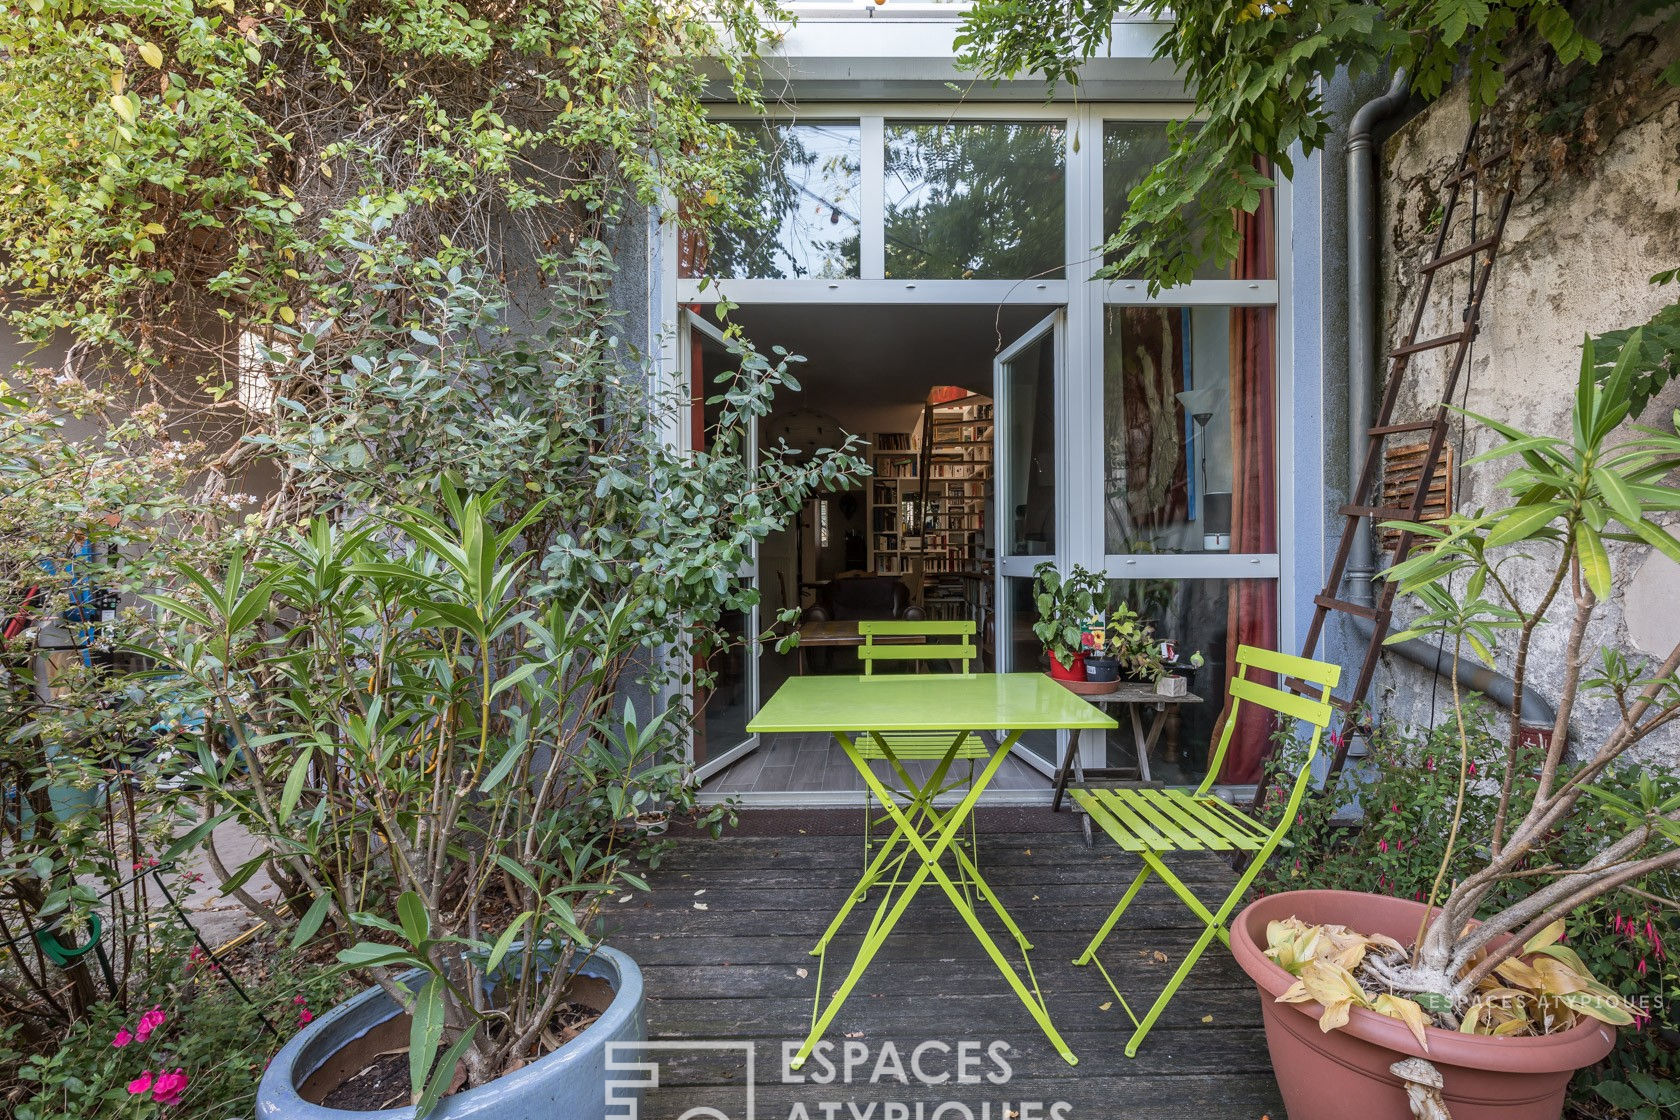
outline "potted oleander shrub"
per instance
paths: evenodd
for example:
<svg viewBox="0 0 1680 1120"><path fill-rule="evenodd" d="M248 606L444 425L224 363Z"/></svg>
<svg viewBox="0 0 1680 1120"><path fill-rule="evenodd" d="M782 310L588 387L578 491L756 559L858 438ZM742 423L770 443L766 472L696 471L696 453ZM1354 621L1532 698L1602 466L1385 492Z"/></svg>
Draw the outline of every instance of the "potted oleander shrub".
<svg viewBox="0 0 1680 1120"><path fill-rule="evenodd" d="M284 865L305 885L290 939L300 945L327 931L341 938L340 964L372 976L375 986L309 1023L270 1063L258 1091L258 1116L343 1116L401 1108L396 1115L601 1116L607 1046L645 1039L640 973L630 956L602 943L596 913L602 893L634 886L633 847L613 830L612 808L643 800L602 786L644 768L657 774L672 741L663 714L649 718L615 697L615 671L635 650L622 603L536 606L515 591L533 558L520 542L529 521L494 525L495 496L449 493L446 517L414 510L339 526L318 518L304 534L272 540L260 561L236 552L220 584L184 565L178 573L187 593L151 596L179 641L156 651L175 688L196 687L207 714L197 759L212 800L224 808L205 825L234 819L259 842L263 854L234 875L234 883L266 862Z"/></svg>
<svg viewBox="0 0 1680 1120"><path fill-rule="evenodd" d="M1103 577L1076 564L1065 576L1052 561L1046 561L1035 567L1034 602L1038 616L1032 625L1033 632L1045 649L1051 677L1057 680L1079 682L1085 680L1086 636L1104 593Z"/></svg>
<svg viewBox="0 0 1680 1120"><path fill-rule="evenodd" d="M1604 381L1596 380L1593 346L1586 344L1569 437L1537 436L1470 413L1498 437L1495 447L1470 462L1520 460L1500 483L1512 500L1501 508L1405 527L1423 542L1415 554L1385 574L1420 605L1410 626L1390 640L1441 634L1454 653L1492 663L1504 637L1518 696L1499 750L1501 781L1483 831L1471 835L1464 809L1473 775L1472 722L1455 678L1451 810L1440 865L1420 898L1347 891L1289 891L1264 897L1244 909L1231 928L1231 950L1262 993L1268 1044L1292 1120L1341 1117L1354 1099L1365 1117L1402 1120L1412 1115L1395 1061L1413 1058L1433 1064L1440 1094L1456 1120L1556 1118L1573 1072L1602 1060L1638 1012L1562 938L1569 915L1618 887L1680 866L1680 797L1650 781L1613 780L1619 762L1654 731L1680 716L1680 642L1657 664L1642 663L1612 649L1589 651L1588 629L1613 587L1608 539L1646 545L1680 561L1680 542L1659 519L1680 510L1680 490L1663 482L1680 464L1679 415L1662 429L1639 427L1631 437L1615 435L1633 411L1636 333ZM1516 713L1538 634L1561 627L1564 667L1554 735L1531 756ZM1587 695L1608 697L1622 717L1570 755L1570 720ZM1524 596L1514 570L1524 563L1545 565L1540 597ZM1574 829L1590 805L1597 831L1588 836Z"/></svg>

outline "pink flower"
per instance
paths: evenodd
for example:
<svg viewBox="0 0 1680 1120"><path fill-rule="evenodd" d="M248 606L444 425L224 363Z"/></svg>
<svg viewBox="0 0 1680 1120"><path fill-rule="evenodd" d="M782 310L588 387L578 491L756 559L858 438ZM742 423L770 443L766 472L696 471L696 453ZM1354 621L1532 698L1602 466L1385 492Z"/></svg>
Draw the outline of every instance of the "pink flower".
<svg viewBox="0 0 1680 1120"><path fill-rule="evenodd" d="M142 1014L138 1022L135 1034L139 1041L143 1042L147 1041L152 1033L166 1022L167 1016L160 1006L154 1006L152 1009Z"/></svg>
<svg viewBox="0 0 1680 1120"><path fill-rule="evenodd" d="M1470 776L1474 776L1477 772L1475 763L1473 761L1468 764L1467 773Z"/></svg>
<svg viewBox="0 0 1680 1120"><path fill-rule="evenodd" d="M1641 958L1636 967L1636 972L1643 977L1647 972L1647 961L1645 958Z"/></svg>
<svg viewBox="0 0 1680 1120"><path fill-rule="evenodd" d="M1389 843L1385 838L1379 841L1378 847L1379 851L1386 853L1389 849Z"/></svg>
<svg viewBox="0 0 1680 1120"><path fill-rule="evenodd" d="M153 1100L160 1105L169 1106L178 1104L187 1087L189 1079L180 1067L171 1072L160 1073L156 1079L152 1092Z"/></svg>
<svg viewBox="0 0 1680 1120"><path fill-rule="evenodd" d="M116 1034L111 1043L112 1047L117 1048L124 1048L132 1042L134 1037L126 1027L122 1027Z"/></svg>
<svg viewBox="0 0 1680 1120"><path fill-rule="evenodd" d="M307 1001L305 996L299 994L294 997L294 1005L300 1006L306 1004Z"/></svg>
<svg viewBox="0 0 1680 1120"><path fill-rule="evenodd" d="M1402 810L1397 802L1392 805L1391 810L1394 814L1399 814Z"/></svg>
<svg viewBox="0 0 1680 1120"><path fill-rule="evenodd" d="M130 1095L138 1095L146 1093L152 1086L154 1080L152 1071L146 1069L141 1076L128 1083L127 1090Z"/></svg>
<svg viewBox="0 0 1680 1120"><path fill-rule="evenodd" d="M1432 773L1436 768L1433 756L1429 756L1426 760L1426 769Z"/></svg>
<svg viewBox="0 0 1680 1120"><path fill-rule="evenodd" d="M298 1025L300 1028L310 1023L313 1018L312 1012L307 1008L302 1008L298 1014Z"/></svg>

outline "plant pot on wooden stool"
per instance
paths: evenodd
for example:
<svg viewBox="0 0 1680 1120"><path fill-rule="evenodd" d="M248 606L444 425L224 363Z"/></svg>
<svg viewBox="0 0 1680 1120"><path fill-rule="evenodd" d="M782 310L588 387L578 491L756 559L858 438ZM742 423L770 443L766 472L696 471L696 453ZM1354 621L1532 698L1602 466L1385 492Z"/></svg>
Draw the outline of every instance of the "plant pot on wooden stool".
<svg viewBox="0 0 1680 1120"><path fill-rule="evenodd" d="M1055 652L1047 651L1050 666L1049 673L1053 679L1062 680L1082 681L1086 679L1086 656L1082 653L1074 655L1070 663L1063 663Z"/></svg>

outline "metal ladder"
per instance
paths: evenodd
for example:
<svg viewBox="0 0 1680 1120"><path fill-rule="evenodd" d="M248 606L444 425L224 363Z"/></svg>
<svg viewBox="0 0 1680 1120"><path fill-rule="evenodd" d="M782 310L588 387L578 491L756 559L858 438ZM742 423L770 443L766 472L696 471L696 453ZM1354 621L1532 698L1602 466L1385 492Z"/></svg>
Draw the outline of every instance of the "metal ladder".
<svg viewBox="0 0 1680 1120"><path fill-rule="evenodd" d="M1367 436L1367 449L1360 479L1349 503L1337 509L1345 524L1324 590L1314 597L1315 610L1301 650L1302 657L1314 657L1331 612L1358 616L1372 622L1371 635L1348 693L1330 699L1349 721L1363 721L1362 707L1370 690L1390 624L1397 584L1379 580L1369 604L1350 601L1339 596L1363 522L1421 521L1446 443L1452 400L1479 324L1479 316L1514 197L1514 182L1500 184L1489 231L1450 251L1446 249L1466 183L1473 183L1510 157L1508 147L1483 158L1478 153L1480 123L1471 124L1455 167L1443 183L1442 215L1431 253L1420 269L1421 282L1404 342L1387 353L1389 365L1384 393ZM1409 504L1383 506L1379 486L1387 440L1394 435L1429 433L1417 488ZM1425 419L1396 422L1393 415L1412 356L1447 347L1453 348L1433 410ZM1445 267L1468 260L1471 284L1459 330L1420 340L1436 277ZM1333 776L1342 770L1353 734L1369 734L1369 724L1348 722L1336 742L1329 774ZM1377 571L1406 559L1415 541L1412 533L1402 530L1386 553L1378 552ZM1298 693L1313 687L1309 683L1291 678L1284 683ZM1349 376L1362 376L1365 371L1351 370ZM1256 802L1265 792L1264 778Z"/></svg>

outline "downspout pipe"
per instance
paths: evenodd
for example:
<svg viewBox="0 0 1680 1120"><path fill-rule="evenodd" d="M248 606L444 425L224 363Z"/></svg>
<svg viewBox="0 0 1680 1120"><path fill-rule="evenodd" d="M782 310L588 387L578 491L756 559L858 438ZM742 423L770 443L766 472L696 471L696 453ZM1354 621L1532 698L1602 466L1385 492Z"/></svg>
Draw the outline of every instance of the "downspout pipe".
<svg viewBox="0 0 1680 1120"><path fill-rule="evenodd" d="M1373 425L1378 361L1379 320L1377 302L1379 260L1376 128L1404 108L1410 97L1409 74L1401 68L1383 94L1361 105L1351 119L1346 143L1348 255L1348 404L1347 461L1349 502L1355 501L1367 454L1369 430ZM1341 595L1349 602L1365 606L1373 603L1372 582L1377 576L1371 520L1358 519ZM1510 710L1515 696L1514 680L1469 658L1460 658L1455 675L1460 686ZM1455 673L1450 652L1415 638L1386 647L1391 653L1441 678ZM1556 722L1554 709L1531 687L1522 696L1520 719L1524 737L1538 742L1549 739ZM1349 614L1349 621L1362 639L1369 641L1375 625L1371 620Z"/></svg>

